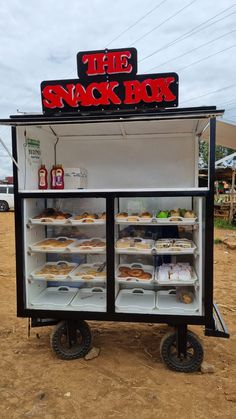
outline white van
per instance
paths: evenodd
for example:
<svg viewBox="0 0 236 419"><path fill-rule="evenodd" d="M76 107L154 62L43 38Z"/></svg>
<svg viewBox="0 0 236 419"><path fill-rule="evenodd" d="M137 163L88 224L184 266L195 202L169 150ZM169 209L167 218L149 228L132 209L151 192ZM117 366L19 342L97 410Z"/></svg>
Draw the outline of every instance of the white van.
<svg viewBox="0 0 236 419"><path fill-rule="evenodd" d="M14 209L14 192L13 185L8 185L0 184L0 212L10 211L8 210L13 209Z"/></svg>

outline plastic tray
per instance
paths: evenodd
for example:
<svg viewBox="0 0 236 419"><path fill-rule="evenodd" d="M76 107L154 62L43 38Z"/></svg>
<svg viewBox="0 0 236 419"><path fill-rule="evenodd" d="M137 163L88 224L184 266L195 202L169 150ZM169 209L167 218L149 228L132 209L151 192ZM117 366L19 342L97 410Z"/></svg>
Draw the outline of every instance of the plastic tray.
<svg viewBox="0 0 236 419"><path fill-rule="evenodd" d="M31 303L32 305L49 306L61 306L61 305L65 306L69 305L72 300L78 291L78 288L74 288L66 286L61 286L57 287L49 287L47 288L43 291L36 297L32 299Z"/></svg>
<svg viewBox="0 0 236 419"><path fill-rule="evenodd" d="M33 271L30 275L33 279L52 280L58 281L63 280L65 280L69 275L78 265L75 263L70 263L66 261L59 261L57 262L49 262L41 266ZM45 274L38 274L37 272L42 269L46 266L59 266L63 264L65 264L72 269L66 274L55 274L51 273Z"/></svg>
<svg viewBox="0 0 236 419"><path fill-rule="evenodd" d="M152 223L153 217L148 218L144 218L137 216L133 216L122 217L120 218L116 216L115 219L116 223L121 224L141 224ZM131 217L134 218L136 218L136 220L130 220Z"/></svg>
<svg viewBox="0 0 236 419"><path fill-rule="evenodd" d="M159 285L167 285L171 286L186 285L194 285L198 279L198 278L195 271L191 265L191 280L177 279L179 280L160 280L159 277L159 266L156 270L155 275L155 279Z"/></svg>
<svg viewBox="0 0 236 419"><path fill-rule="evenodd" d="M138 253L143 254L151 254L154 246L154 241L149 239L135 238L128 238L130 237L126 238L119 239L119 241L123 241L125 242L130 239L131 240L136 239L134 240L139 240L140 242L147 243L150 247L146 249L140 249L135 246L135 242L134 245L134 246L127 248L117 248L116 246L116 253L121 254L134 254Z"/></svg>
<svg viewBox="0 0 236 419"><path fill-rule="evenodd" d="M195 223L197 219L197 217L193 218L186 218L179 216L170 216L172 217L162 218L156 218L157 223L161 224L165 224L182 225L190 225Z"/></svg>
<svg viewBox="0 0 236 419"><path fill-rule="evenodd" d="M68 222L73 225L105 225L106 223L106 219L101 219L85 218L78 220L74 218L75 216L68 218ZM89 223L88 221L89 219Z"/></svg>
<svg viewBox="0 0 236 419"><path fill-rule="evenodd" d="M86 268L90 268L96 270L103 264L99 263L94 263L92 264L82 264L80 265L74 270L69 275L72 280L81 281L79 282L89 283L91 282L96 283L100 283L106 281L106 273L102 276L97 277L90 274L91 278L83 278L83 275L87 275L82 271L85 271ZM81 273L80 274L82 275L75 275L77 274Z"/></svg>
<svg viewBox="0 0 236 419"><path fill-rule="evenodd" d="M87 311L102 311L102 312L106 311L106 289L101 287L95 287L91 288L81 288L76 296L73 300L71 304L71 306L76 308L76 310Z"/></svg>
<svg viewBox="0 0 236 419"><path fill-rule="evenodd" d="M196 246L194 242L190 240L184 239L160 239L155 242L155 249L157 254L192 254L195 252L196 248ZM159 248L157 247L157 243L160 242L169 241L167 240L185 241L189 242L191 244L191 248L180 248L182 247L176 248L174 245L168 248Z"/></svg>
<svg viewBox="0 0 236 419"><path fill-rule="evenodd" d="M141 288L134 288L132 289L121 289L117 297L115 304L117 312L142 313L151 313L155 308L155 291L145 290Z"/></svg>
<svg viewBox="0 0 236 419"><path fill-rule="evenodd" d="M30 218L29 220L29 224L44 225L68 225L69 223L69 218L60 220L58 220L48 217L43 217L41 218L36 219L34 218Z"/></svg>
<svg viewBox="0 0 236 419"><path fill-rule="evenodd" d="M157 292L156 305L156 306L160 311L164 313L177 314L186 314L195 313L199 311L199 308L196 299L191 303L190 304L186 304L177 300L176 294L173 291L175 290L163 290Z"/></svg>
<svg viewBox="0 0 236 419"><path fill-rule="evenodd" d="M87 240L92 240L96 239L99 240L103 240L105 243L105 239L101 238L94 237L90 239L76 240L76 243L74 243L68 246L68 248L71 252L76 253L99 253L104 253L106 249L106 242L104 246L99 247L95 247L87 245L85 245L81 248L82 247L77 247L78 244L84 244L82 243L89 241Z"/></svg>
<svg viewBox="0 0 236 419"><path fill-rule="evenodd" d="M153 266L149 265L144 265L140 263L133 263L131 264L122 264L117 267L116 273L115 277L118 282L119 280L119 283L129 283L148 284L153 282L154 278L154 270ZM121 267L125 267L133 269L141 269L151 274L152 276L150 279L146 280L144 280L138 277L129 276L120 278L119 275L119 268Z"/></svg>
<svg viewBox="0 0 236 419"><path fill-rule="evenodd" d="M46 253L44 252L55 253L62 253L66 251L70 251L70 246L75 244L78 241L74 239L69 239L66 237L60 236L62 237L52 238L50 239L61 241L65 240L65 246L63 247L54 247L53 245L49 246L50 245L43 246L43 242L48 239L44 239L31 245L29 245L29 250L32 251L41 252ZM66 240L73 240L73 243L66 245Z"/></svg>

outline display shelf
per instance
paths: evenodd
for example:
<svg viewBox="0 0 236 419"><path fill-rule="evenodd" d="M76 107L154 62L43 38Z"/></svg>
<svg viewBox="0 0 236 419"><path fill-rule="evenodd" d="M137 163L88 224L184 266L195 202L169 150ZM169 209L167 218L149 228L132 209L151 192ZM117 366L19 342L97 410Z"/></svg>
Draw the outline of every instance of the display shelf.
<svg viewBox="0 0 236 419"><path fill-rule="evenodd" d="M120 290L115 302L116 312L139 313L152 313L155 308L155 303L156 297L154 291L147 290L140 288L134 288L132 289L124 289Z"/></svg>
<svg viewBox="0 0 236 419"><path fill-rule="evenodd" d="M33 271L31 272L30 277L31 278L36 280L40 279L49 281L58 281L67 280L70 274L71 273L77 268L78 264L74 263L70 263L66 261L59 261L57 262L49 262L37 268ZM63 267L64 269L66 265L69 268L66 273L63 273ZM54 272L50 272L50 268L52 268Z"/></svg>
<svg viewBox="0 0 236 419"><path fill-rule="evenodd" d="M176 294L171 290L162 290L157 292L156 299L156 306L158 309L160 313L184 315L188 314L191 315L198 314L199 308L199 306L196 297L195 297L193 302L186 304L177 300Z"/></svg>
<svg viewBox="0 0 236 419"><path fill-rule="evenodd" d="M121 284L140 284L144 285L148 284L152 284L154 280L154 267L150 265L145 265L137 263L133 263L131 264L122 264L117 267L115 275L115 279ZM139 272L136 273L141 275L139 276L132 276L130 275L128 270L132 270L135 274L135 270L137 271L143 271L143 274ZM120 277L121 271L122 269L127 271L126 276L124 276ZM145 276L150 276L150 278L143 279L142 277L143 275L148 274Z"/></svg>

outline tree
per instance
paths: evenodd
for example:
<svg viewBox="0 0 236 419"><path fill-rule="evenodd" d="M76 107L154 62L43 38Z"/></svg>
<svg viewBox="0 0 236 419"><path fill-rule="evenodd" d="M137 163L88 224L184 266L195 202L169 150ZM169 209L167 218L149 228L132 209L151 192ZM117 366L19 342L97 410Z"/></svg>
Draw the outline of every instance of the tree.
<svg viewBox="0 0 236 419"><path fill-rule="evenodd" d="M201 140L199 142L199 157L200 165L204 167L206 167L208 164L208 160L209 144L208 142ZM216 161L233 153L236 150L229 148L225 147L218 145L220 146L216 146L215 155L215 159Z"/></svg>

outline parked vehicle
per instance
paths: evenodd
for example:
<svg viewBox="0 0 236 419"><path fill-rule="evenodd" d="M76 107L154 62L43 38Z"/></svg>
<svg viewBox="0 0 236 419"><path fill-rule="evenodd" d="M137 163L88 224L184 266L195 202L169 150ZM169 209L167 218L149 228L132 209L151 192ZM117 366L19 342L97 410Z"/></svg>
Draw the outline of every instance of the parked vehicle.
<svg viewBox="0 0 236 419"><path fill-rule="evenodd" d="M8 211L12 209L13 211L14 207L14 189L13 185L0 185L0 212L4 212Z"/></svg>

